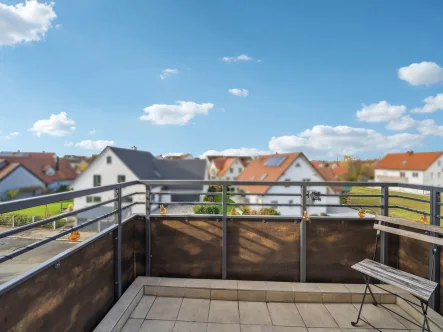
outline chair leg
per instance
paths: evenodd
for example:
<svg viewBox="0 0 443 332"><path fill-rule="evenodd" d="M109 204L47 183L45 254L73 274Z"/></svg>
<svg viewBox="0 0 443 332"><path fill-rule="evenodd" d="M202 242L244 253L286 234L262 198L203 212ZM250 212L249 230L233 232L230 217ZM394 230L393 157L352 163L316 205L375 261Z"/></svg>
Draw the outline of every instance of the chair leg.
<svg viewBox="0 0 443 332"><path fill-rule="evenodd" d="M378 303L368 283L368 288L372 297L373 301L372 305L373 304L375 306L379 305L378 304Z"/></svg>
<svg viewBox="0 0 443 332"><path fill-rule="evenodd" d="M426 326L427 328L426 332L427 331L431 331L430 328L427 315L428 305L428 303L427 302L425 306L423 301L421 301L421 306L423 314L423 320L422 331L425 331Z"/></svg>
<svg viewBox="0 0 443 332"><path fill-rule="evenodd" d="M368 291L369 287L369 282L370 278L367 278L367 280L364 294L362 300L358 315L357 320L355 322L351 322L352 327L353 326L357 326L357 325L359 322L361 314L365 299L367 291Z"/></svg>

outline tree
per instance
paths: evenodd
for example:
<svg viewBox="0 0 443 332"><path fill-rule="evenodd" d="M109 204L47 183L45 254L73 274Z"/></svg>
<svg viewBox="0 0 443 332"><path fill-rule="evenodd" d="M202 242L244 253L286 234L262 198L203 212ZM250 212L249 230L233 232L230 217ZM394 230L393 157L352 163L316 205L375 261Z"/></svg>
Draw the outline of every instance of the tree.
<svg viewBox="0 0 443 332"><path fill-rule="evenodd" d="M7 194L10 198L12 201L20 192L20 190L18 189L10 189L12 190L8 190L7 193Z"/></svg>
<svg viewBox="0 0 443 332"><path fill-rule="evenodd" d="M87 169L89 165L88 162L84 161L77 167L77 168L80 173L82 173Z"/></svg>

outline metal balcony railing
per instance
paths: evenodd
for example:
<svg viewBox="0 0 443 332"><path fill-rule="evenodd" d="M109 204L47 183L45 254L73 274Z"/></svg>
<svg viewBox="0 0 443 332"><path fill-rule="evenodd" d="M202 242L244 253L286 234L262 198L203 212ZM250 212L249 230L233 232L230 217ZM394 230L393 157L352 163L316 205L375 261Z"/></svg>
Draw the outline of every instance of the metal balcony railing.
<svg viewBox="0 0 443 332"><path fill-rule="evenodd" d="M122 212L136 205L145 205L145 211L146 241L145 256L146 275L151 275L152 261L151 221L160 218L204 219L210 217L222 223L222 278L227 278L227 243L228 222L232 222L246 220L260 222L284 221L300 223L300 281L306 282L306 223L302 216L310 207L332 207L373 208L380 209L380 214L388 216L390 208L419 213L429 217L429 224L440 226L440 222L443 217L441 211L443 204L441 200L442 187L425 186L401 183L353 182L279 182L257 181L205 181L183 180L142 180L103 186L0 203L0 214L9 213L14 211L80 197L114 191L114 198L78 209L53 216L37 222L10 229L0 233L0 239L12 236L24 231L39 227L63 218L72 217L84 212L103 206L113 204L112 211L62 231L54 235L4 255L0 257L0 269L2 263L14 258L68 234L86 227L113 216L115 221L112 226L103 230L91 238L43 263L36 268L9 281L0 286L0 296L16 287L61 260L96 241L105 235L112 233L114 242L114 261L115 299L121 298L122 290L122 227L129 219L122 219ZM182 214L178 215L158 213L153 207L161 205L178 205L216 205L221 207L221 213L213 215ZM261 206L294 207L294 215L228 215L228 208L246 205ZM229 196L249 197L253 196L292 197L297 199L297 203L241 203L228 200ZM318 199L327 197L380 198L380 204L328 204ZM380 189L380 194L336 193L329 191L318 194L317 189L325 187L370 187ZM162 202L162 198L168 195L213 196L221 196L221 202L203 202L199 201L177 202ZM240 186L267 186L283 188L282 192L262 193L258 194L248 192L228 191L232 187L236 188ZM397 198L429 204L429 210L422 210L390 203L390 198ZM186 186L203 187L211 185L222 187L221 192L210 192L199 190L162 190L162 187ZM394 188L414 189L429 192L429 199L413 197L389 190ZM388 263L388 235L382 233L380 259L382 263ZM342 220L359 218L355 216L310 216L314 220L319 219ZM145 185L146 191L135 191L123 196L123 189L141 185ZM121 202L126 197L144 195L144 200L125 204ZM440 277L436 274L430 277L436 280ZM434 269L440 273L440 267ZM160 197L157 201L151 198Z"/></svg>

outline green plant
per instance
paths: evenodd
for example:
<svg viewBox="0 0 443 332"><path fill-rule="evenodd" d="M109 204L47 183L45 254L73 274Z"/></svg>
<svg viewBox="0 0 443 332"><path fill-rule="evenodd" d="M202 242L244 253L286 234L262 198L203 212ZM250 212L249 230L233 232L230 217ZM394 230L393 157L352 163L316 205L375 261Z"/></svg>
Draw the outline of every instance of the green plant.
<svg viewBox="0 0 443 332"><path fill-rule="evenodd" d="M214 196L212 195L205 195L203 200L205 201L203 202L214 202Z"/></svg>
<svg viewBox="0 0 443 332"><path fill-rule="evenodd" d="M320 213L320 216L328 216L328 214L324 212Z"/></svg>
<svg viewBox="0 0 443 332"><path fill-rule="evenodd" d="M318 214L316 213L314 213L309 216L318 216Z"/></svg>
<svg viewBox="0 0 443 332"><path fill-rule="evenodd" d="M261 208L258 213L260 215L281 215L279 214L281 213L276 210L272 208Z"/></svg>
<svg viewBox="0 0 443 332"><path fill-rule="evenodd" d="M221 207L220 207L216 205L197 205L193 207L193 210L195 214L221 214Z"/></svg>
<svg viewBox="0 0 443 332"><path fill-rule="evenodd" d="M55 191L59 193L60 192L65 192L70 191L70 189L68 185L62 185Z"/></svg>

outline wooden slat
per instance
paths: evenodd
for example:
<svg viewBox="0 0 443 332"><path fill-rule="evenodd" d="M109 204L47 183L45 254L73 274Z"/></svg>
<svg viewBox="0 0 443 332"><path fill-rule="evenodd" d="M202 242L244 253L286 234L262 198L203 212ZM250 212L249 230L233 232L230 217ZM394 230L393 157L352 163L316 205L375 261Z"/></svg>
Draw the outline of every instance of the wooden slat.
<svg viewBox="0 0 443 332"><path fill-rule="evenodd" d="M395 269L383 264L367 259L366 259L352 266L352 268L362 273L381 281L398 287L403 290L408 292L422 299L427 301L437 287L437 283L400 270Z"/></svg>
<svg viewBox="0 0 443 332"><path fill-rule="evenodd" d="M418 222L414 222L400 218L396 218L379 215L375 215L375 220L376 220L389 223L408 227L427 231L442 234L443 236L443 228L438 226L432 225L422 224Z"/></svg>
<svg viewBox="0 0 443 332"><path fill-rule="evenodd" d="M411 238L429 243L430 243L442 246L443 244L443 239L435 237L417 233L390 227L388 226L384 226L376 224L374 224L374 229L394 234Z"/></svg>

